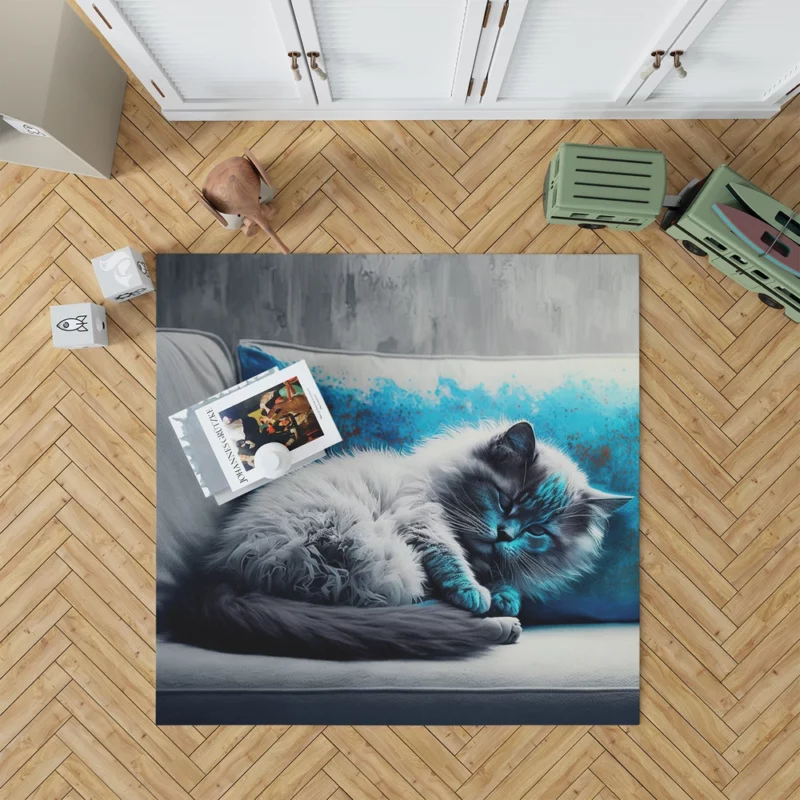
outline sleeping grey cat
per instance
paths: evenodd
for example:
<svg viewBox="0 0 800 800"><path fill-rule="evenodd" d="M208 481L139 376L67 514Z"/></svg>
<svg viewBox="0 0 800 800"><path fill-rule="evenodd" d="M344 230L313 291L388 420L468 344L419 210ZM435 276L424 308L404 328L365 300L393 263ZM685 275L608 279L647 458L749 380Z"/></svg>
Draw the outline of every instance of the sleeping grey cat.
<svg viewBox="0 0 800 800"><path fill-rule="evenodd" d="M523 421L510 426L498 424L453 430L433 438L409 454L372 450L332 458L306 467L247 495L198 557L164 612L173 638L220 650L338 659L452 657L480 651L492 644L515 642L522 631L516 618L523 597L547 598L592 569L600 551L608 517L631 498L594 490L576 464L557 448L537 441L530 423Z"/></svg>

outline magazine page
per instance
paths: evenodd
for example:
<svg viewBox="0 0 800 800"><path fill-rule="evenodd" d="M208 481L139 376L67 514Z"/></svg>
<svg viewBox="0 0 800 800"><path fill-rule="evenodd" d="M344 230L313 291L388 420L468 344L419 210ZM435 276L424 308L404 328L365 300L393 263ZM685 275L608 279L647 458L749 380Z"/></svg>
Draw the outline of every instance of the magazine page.
<svg viewBox="0 0 800 800"><path fill-rule="evenodd" d="M226 487L212 496L218 505L223 505L244 494L270 482L274 479L262 477L253 481L247 485L235 490ZM320 453L316 453L293 464L288 472L293 472L323 457L325 453L324 451Z"/></svg>
<svg viewBox="0 0 800 800"><path fill-rule="evenodd" d="M277 372L279 368L275 367L238 384L223 390L170 416L170 422L205 497L216 496L218 492L230 492L230 487L226 476L223 472L204 429L194 411L218 399L226 396L256 382L261 381L267 376Z"/></svg>
<svg viewBox="0 0 800 800"><path fill-rule="evenodd" d="M258 449L268 443L277 442L287 447L291 454L293 466L341 441L341 437L305 361L301 361L248 384L196 409L195 413L204 431L231 490L243 488L263 478L255 464L255 456Z"/></svg>

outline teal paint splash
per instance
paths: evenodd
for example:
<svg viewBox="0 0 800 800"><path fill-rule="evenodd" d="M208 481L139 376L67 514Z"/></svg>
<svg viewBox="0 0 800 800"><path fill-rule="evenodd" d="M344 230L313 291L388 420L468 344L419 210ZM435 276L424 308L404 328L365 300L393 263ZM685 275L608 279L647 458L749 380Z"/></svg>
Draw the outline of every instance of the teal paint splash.
<svg viewBox="0 0 800 800"><path fill-rule="evenodd" d="M406 453L420 440L440 432L443 427L475 423L488 419L529 420L534 426L536 437L562 449L583 468L594 488L635 497L610 518L602 556L594 573L545 605L527 601L523 610L527 622L627 621L639 619L638 551L639 494L639 388L623 386L613 379L590 381L575 375L547 392L538 393L519 383L463 388L454 379L441 375L435 388L422 393L400 385L390 377L376 377L367 390L349 385L346 374L328 374L318 367L312 367L312 373L343 437L339 452L368 447L386 447ZM288 366L257 347L241 345L238 350L243 380L274 366Z"/></svg>

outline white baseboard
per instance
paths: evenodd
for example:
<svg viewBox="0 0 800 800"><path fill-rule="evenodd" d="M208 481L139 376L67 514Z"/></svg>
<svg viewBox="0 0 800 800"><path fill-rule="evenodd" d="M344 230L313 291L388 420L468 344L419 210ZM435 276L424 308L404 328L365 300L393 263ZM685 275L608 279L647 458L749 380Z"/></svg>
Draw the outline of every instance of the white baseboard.
<svg viewBox="0 0 800 800"><path fill-rule="evenodd" d="M341 108L330 106L313 109L285 108L224 108L209 106L162 108L164 116L170 121L245 120L374 120L497 119L759 119L767 119L779 113L781 106L758 103L732 105L728 104L678 105L673 103L669 105L648 104L643 106L627 105L544 106L520 108L482 108L478 106L433 108L429 107L383 108L372 106Z"/></svg>

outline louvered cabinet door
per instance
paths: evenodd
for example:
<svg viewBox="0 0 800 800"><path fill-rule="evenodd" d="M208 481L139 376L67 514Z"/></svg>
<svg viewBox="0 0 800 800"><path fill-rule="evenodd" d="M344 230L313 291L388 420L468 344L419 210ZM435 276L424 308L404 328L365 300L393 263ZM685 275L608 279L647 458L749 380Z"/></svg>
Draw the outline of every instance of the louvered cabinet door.
<svg viewBox="0 0 800 800"><path fill-rule="evenodd" d="M316 100L304 60L298 57L297 71L292 71L291 51L300 55L300 41L294 22L290 0L149 0L76 0L86 13L140 80L165 110L187 112L193 109L255 109L316 107Z"/></svg>
<svg viewBox="0 0 800 800"><path fill-rule="evenodd" d="M624 105L641 85L639 74L647 65L650 52L657 49L660 41L674 37L703 0L515 0L509 0L504 26L498 30L497 42L486 76L476 76L483 84L480 105L513 108L534 106L538 109L599 106L607 108L611 104Z"/></svg>
<svg viewBox="0 0 800 800"><path fill-rule="evenodd" d="M310 65L313 56L319 69L311 74L320 107L357 110L441 108L464 103L487 0L291 0L305 55Z"/></svg>
<svg viewBox="0 0 800 800"><path fill-rule="evenodd" d="M670 51L683 51L680 57L685 77L674 68L672 61L636 94L635 103L679 105L683 104L780 103L800 89L800 45L797 38L800 33L800 0L708 0L701 13L670 45Z"/></svg>

